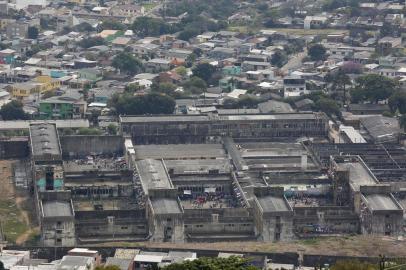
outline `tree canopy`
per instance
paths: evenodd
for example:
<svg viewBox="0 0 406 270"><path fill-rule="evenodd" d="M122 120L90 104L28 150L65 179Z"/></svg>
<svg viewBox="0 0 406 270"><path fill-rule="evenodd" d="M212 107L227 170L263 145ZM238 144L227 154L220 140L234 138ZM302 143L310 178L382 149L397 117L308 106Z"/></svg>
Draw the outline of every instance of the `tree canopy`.
<svg viewBox="0 0 406 270"><path fill-rule="evenodd" d="M369 74L358 77L356 80L356 84L354 88L351 92L351 97L353 102L368 101L376 103L379 101L385 100L391 96L395 92L397 85L395 81L387 77L381 75L375 74Z"/></svg>
<svg viewBox="0 0 406 270"><path fill-rule="evenodd" d="M114 57L112 62L112 66L122 72L133 75L134 74L139 73L142 69L143 66L141 61L130 53L126 52L120 52L119 54Z"/></svg>
<svg viewBox="0 0 406 270"><path fill-rule="evenodd" d="M161 11L163 16L178 16L182 14L186 13L192 16L197 16L203 13L203 12L209 14L209 16L215 19L225 19L232 15L237 9L236 1L232 0L207 0L203 1L197 0L183 0L177 1L169 2L166 9Z"/></svg>
<svg viewBox="0 0 406 270"><path fill-rule="evenodd" d="M174 32L173 26L172 26L161 19L149 17L137 17L133 23L131 29L140 36L142 37L151 36L157 36Z"/></svg>
<svg viewBox="0 0 406 270"><path fill-rule="evenodd" d="M87 37L89 38L84 38L76 44L83 48L88 48L96 46L98 46L106 44L105 40L101 37Z"/></svg>
<svg viewBox="0 0 406 270"><path fill-rule="evenodd" d="M390 108L392 113L394 113L397 111L402 114L405 114L406 112L406 93L404 92L397 91L389 97L388 104Z"/></svg>
<svg viewBox="0 0 406 270"><path fill-rule="evenodd" d="M207 83L208 83L216 71L216 68L212 65L208 63L201 63L197 65L192 69L193 75L198 77L202 79Z"/></svg>
<svg viewBox="0 0 406 270"><path fill-rule="evenodd" d="M271 64L276 66L280 68L284 65L285 65L288 59L288 58L285 52L281 50L278 50L272 55L271 60Z"/></svg>
<svg viewBox="0 0 406 270"><path fill-rule="evenodd" d="M4 105L0 108L0 116L1 116L3 120L24 120L28 119L28 115L24 112L23 107L23 105L20 101L14 100Z"/></svg>
<svg viewBox="0 0 406 270"><path fill-rule="evenodd" d="M130 94L116 95L110 100L110 105L115 108L117 114L124 115L133 115L156 114L169 114L173 113L175 106L175 100L171 97L167 95L158 93L151 93L151 94L139 96L134 96Z"/></svg>
<svg viewBox="0 0 406 270"><path fill-rule="evenodd" d="M105 20L98 26L98 30L100 31L107 30L125 30L126 28L127 27L123 24L117 21L113 20Z"/></svg>
<svg viewBox="0 0 406 270"><path fill-rule="evenodd" d="M193 94L200 94L206 91L207 85L205 81L199 77L193 76L183 84L184 90L189 92Z"/></svg>
<svg viewBox="0 0 406 270"><path fill-rule="evenodd" d="M323 45L319 44L312 44L308 49L308 54L311 60L314 61L318 61L325 60L326 56L326 50Z"/></svg>
<svg viewBox="0 0 406 270"><path fill-rule="evenodd" d="M207 270L256 270L259 269L249 264L249 261L246 259L233 256L229 258L201 258L191 261L184 261L186 262L172 264L163 268L163 270L198 270L202 269Z"/></svg>

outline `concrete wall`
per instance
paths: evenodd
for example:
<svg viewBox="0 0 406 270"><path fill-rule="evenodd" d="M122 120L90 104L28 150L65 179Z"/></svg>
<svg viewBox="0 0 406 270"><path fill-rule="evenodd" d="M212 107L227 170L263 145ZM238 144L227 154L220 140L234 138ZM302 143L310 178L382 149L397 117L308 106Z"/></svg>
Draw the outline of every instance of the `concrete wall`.
<svg viewBox="0 0 406 270"><path fill-rule="evenodd" d="M90 154L117 154L122 155L124 146L123 144L124 140L121 136L103 136L81 135L76 135L72 136L61 136L60 141L63 155L65 158L68 157L74 158L79 157L83 157Z"/></svg>

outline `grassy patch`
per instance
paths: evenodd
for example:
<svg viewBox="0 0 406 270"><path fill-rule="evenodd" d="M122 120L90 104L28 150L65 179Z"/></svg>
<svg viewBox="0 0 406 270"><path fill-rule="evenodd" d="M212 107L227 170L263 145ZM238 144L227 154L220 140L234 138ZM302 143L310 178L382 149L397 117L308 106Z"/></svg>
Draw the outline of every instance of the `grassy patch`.
<svg viewBox="0 0 406 270"><path fill-rule="evenodd" d="M1 223L6 240L10 242L14 242L17 238L29 229L26 223L22 220L21 216L21 212L18 208L14 201L6 200L3 199L0 203L0 211Z"/></svg>
<svg viewBox="0 0 406 270"><path fill-rule="evenodd" d="M301 244L306 245L317 245L319 243L320 239L315 238L311 238L309 239L305 239L300 241Z"/></svg>
<svg viewBox="0 0 406 270"><path fill-rule="evenodd" d="M142 5L147 13L149 11L158 5L157 3L144 3L146 4L142 4Z"/></svg>

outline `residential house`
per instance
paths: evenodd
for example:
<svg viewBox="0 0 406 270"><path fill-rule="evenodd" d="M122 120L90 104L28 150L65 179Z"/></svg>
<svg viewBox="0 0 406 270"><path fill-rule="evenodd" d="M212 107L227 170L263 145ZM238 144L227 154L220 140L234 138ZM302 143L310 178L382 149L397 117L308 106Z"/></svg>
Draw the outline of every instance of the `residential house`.
<svg viewBox="0 0 406 270"><path fill-rule="evenodd" d="M111 42L114 47L119 48L124 48L131 44L132 39L129 37L118 37L116 38Z"/></svg>
<svg viewBox="0 0 406 270"><path fill-rule="evenodd" d="M390 111L389 105L385 104L349 104L348 107L348 111L356 115L374 115L378 114L380 115L384 112Z"/></svg>
<svg viewBox="0 0 406 270"><path fill-rule="evenodd" d="M78 59L74 60L74 68L78 69L87 68L93 68L97 66L97 61L93 61L89 60L82 58L84 59Z"/></svg>
<svg viewBox="0 0 406 270"><path fill-rule="evenodd" d="M94 68L86 68L78 70L78 72L79 78L88 80L89 81L93 83L99 81L103 79L103 75L101 71L101 70Z"/></svg>
<svg viewBox="0 0 406 270"><path fill-rule="evenodd" d="M386 36L378 40L378 42L377 49L382 53L386 53L390 52L394 49L403 49L402 46L402 38L400 37L397 38L393 37Z"/></svg>
<svg viewBox="0 0 406 270"><path fill-rule="evenodd" d="M24 38L27 36L29 25L27 22L21 21L15 21L17 22L7 24L6 29L6 34L7 38L11 39L16 38Z"/></svg>
<svg viewBox="0 0 406 270"><path fill-rule="evenodd" d="M246 62L245 60L242 64L242 70L245 71L250 71L263 70L271 68L271 64L266 62L247 61Z"/></svg>
<svg viewBox="0 0 406 270"><path fill-rule="evenodd" d="M304 20L304 29L320 28L325 25L325 24L327 21L327 17L323 16L306 16Z"/></svg>
<svg viewBox="0 0 406 270"><path fill-rule="evenodd" d="M217 47L208 53L208 56L214 59L218 59L219 60L234 57L235 53L234 49L225 47Z"/></svg>
<svg viewBox="0 0 406 270"><path fill-rule="evenodd" d="M189 42L182 40L175 40L172 44L172 48L179 49L183 49L189 46Z"/></svg>
<svg viewBox="0 0 406 270"><path fill-rule="evenodd" d="M131 18L145 14L145 9L143 6L131 4L126 4L124 5L119 5L115 6L110 9L110 14L114 16L124 16L130 18Z"/></svg>
<svg viewBox="0 0 406 270"><path fill-rule="evenodd" d="M205 32L205 33L198 35L196 38L199 43L202 43L207 42L213 38L216 34L215 32Z"/></svg>
<svg viewBox="0 0 406 270"><path fill-rule="evenodd" d="M172 60L176 60L185 61L193 52L189 50L181 49L169 49L166 54L166 58Z"/></svg>
<svg viewBox="0 0 406 270"><path fill-rule="evenodd" d="M241 73L241 67L239 66L227 66L222 69L222 74L225 76L239 76Z"/></svg>
<svg viewBox="0 0 406 270"><path fill-rule="evenodd" d="M0 51L0 63L3 64L10 64L14 63L17 55L15 50L11 49L5 49Z"/></svg>
<svg viewBox="0 0 406 270"><path fill-rule="evenodd" d="M335 46L329 49L330 56L335 57L337 57L341 59L346 58L352 58L352 57L354 54L354 49L350 47L341 47L343 46L335 47Z"/></svg>
<svg viewBox="0 0 406 270"><path fill-rule="evenodd" d="M87 103L79 98L66 95L62 96L57 96L53 97L40 101L39 110L39 119L72 119L83 118L86 112L87 107Z"/></svg>
<svg viewBox="0 0 406 270"><path fill-rule="evenodd" d="M159 58L155 58L150 60L145 64L145 68L147 72L156 73L164 71L170 70L172 65L170 60Z"/></svg>
<svg viewBox="0 0 406 270"><path fill-rule="evenodd" d="M235 89L236 83L236 81L230 75L219 80L219 86L222 91L228 92L234 89Z"/></svg>
<svg viewBox="0 0 406 270"><path fill-rule="evenodd" d="M136 54L138 57L155 55L158 51L159 47L160 46L152 43L147 43L149 44L135 44L131 46L133 50L134 54Z"/></svg>
<svg viewBox="0 0 406 270"><path fill-rule="evenodd" d="M39 95L48 91L52 91L57 89L59 88L61 84L59 80L52 79L50 76L42 75L37 77L32 81L20 83L16 83L12 85L9 86L12 96L18 98L22 98L27 97L33 94L37 94Z"/></svg>
<svg viewBox="0 0 406 270"><path fill-rule="evenodd" d="M302 78L298 77L287 77L283 79L284 95L285 98L288 97L300 96L309 93L306 89L306 80Z"/></svg>

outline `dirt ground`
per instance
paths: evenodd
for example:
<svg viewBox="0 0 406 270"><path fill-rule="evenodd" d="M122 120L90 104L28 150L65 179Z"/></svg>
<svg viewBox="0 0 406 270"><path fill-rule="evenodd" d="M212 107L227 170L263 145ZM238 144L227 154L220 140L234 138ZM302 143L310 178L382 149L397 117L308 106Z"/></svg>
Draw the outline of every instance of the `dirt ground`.
<svg viewBox="0 0 406 270"><path fill-rule="evenodd" d="M6 160L0 160L0 215L1 225L7 241L16 243L21 245L33 237L38 232L38 228L31 226L32 222L31 221L30 212L29 208L32 207L32 203L31 199L24 195L19 194L15 189L12 180L12 166L14 161Z"/></svg>
<svg viewBox="0 0 406 270"><path fill-rule="evenodd" d="M296 252L300 251L305 254L345 256L378 256L381 254L391 257L406 257L406 240L400 240L390 237L368 236L343 236L341 237L335 237L319 239L301 240L289 242L268 243L258 242L229 242L207 243L185 243L181 244L173 243L151 243L147 242L139 243L105 243L100 246L144 247L157 248L203 249L204 250L213 250L239 252Z"/></svg>

